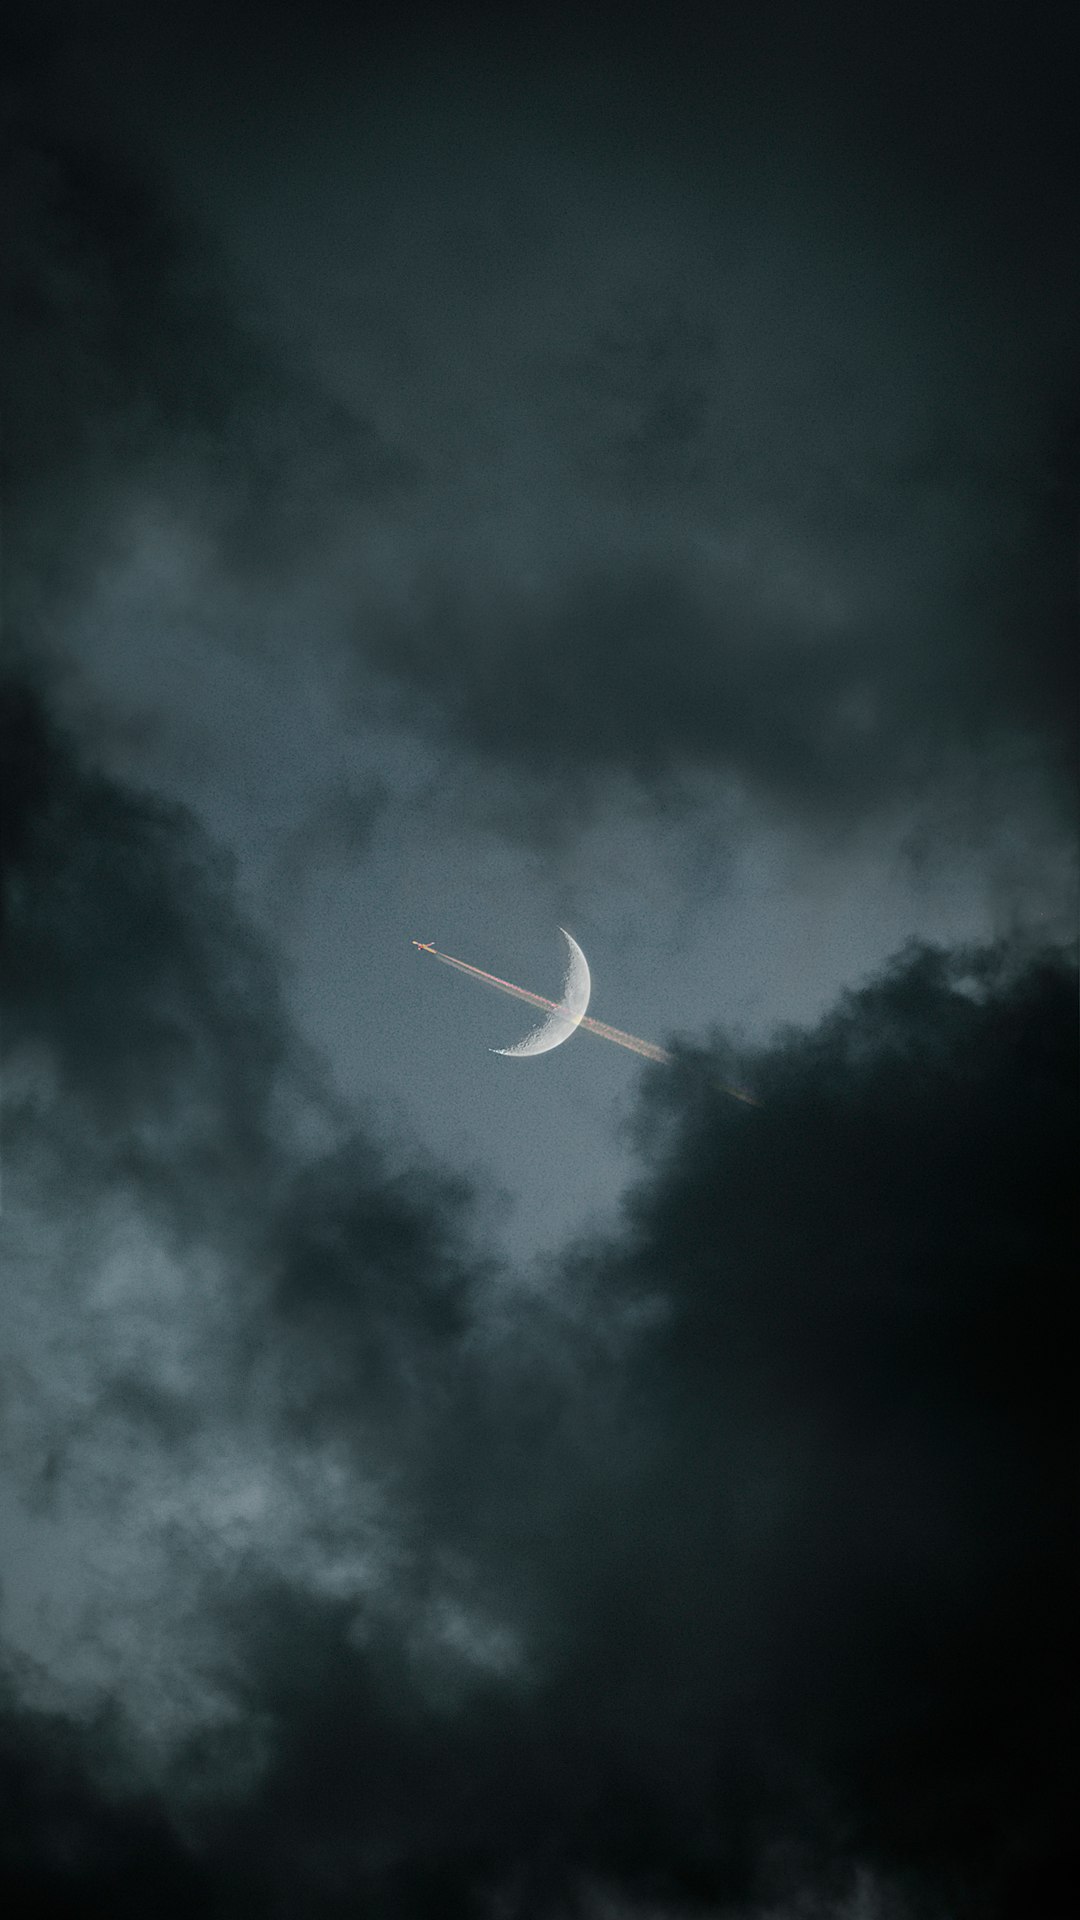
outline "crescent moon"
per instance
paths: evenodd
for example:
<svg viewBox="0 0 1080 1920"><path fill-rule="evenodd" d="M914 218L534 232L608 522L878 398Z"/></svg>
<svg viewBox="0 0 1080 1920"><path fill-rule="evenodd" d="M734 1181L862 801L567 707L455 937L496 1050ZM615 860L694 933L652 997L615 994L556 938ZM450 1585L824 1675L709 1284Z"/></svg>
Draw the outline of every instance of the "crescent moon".
<svg viewBox="0 0 1080 1920"><path fill-rule="evenodd" d="M562 998L534 1032L512 1047L492 1051L510 1058L527 1058L547 1052L561 1045L573 1034L586 1012L591 992L591 976L585 956L578 944L564 929L560 928L569 950Z"/></svg>

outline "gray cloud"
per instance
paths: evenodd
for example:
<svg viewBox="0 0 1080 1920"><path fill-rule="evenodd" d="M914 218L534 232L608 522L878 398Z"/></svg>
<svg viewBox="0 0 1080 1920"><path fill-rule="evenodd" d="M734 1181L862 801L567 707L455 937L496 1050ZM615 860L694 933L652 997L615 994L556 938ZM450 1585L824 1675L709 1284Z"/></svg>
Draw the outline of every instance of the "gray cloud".
<svg viewBox="0 0 1080 1920"><path fill-rule="evenodd" d="M213 545L227 566L264 579L322 543L349 504L406 488L415 478L414 464L390 445L372 420L331 400L308 370L276 352L243 308L243 292L206 238L182 213L163 178L135 162L120 136L112 140L51 82L56 51L37 59L4 138L11 220L7 243L9 286L5 395L8 530L5 593L9 621L52 637L56 601L85 588L105 557L124 552L134 508L155 497Z"/></svg>
<svg viewBox="0 0 1080 1920"><path fill-rule="evenodd" d="M17 133L12 347L9 618L40 623L45 598L139 536L131 512L156 497L209 546L200 603L224 577L245 583L260 607L318 571L321 599L296 601L316 672L352 656L366 713L391 692L398 719L427 731L473 799L508 831L555 836L628 773L662 811L671 788L746 787L755 807L831 831L898 809L930 814L961 786L988 839L1016 809L1070 819L1075 766L1075 498L1067 421L1076 418L1060 49L1049 21L1015 49L1007 23L981 21L980 50L955 96L939 80L969 41L948 8L922 64L919 18L868 41L856 19L813 40L780 7L745 25L686 22L657 65L647 18L622 23L627 56L616 74L597 39L557 19L526 86L511 54L452 34L436 70L392 34L357 39L335 9L287 69L272 38L252 49L238 99L222 82L232 17L125 24L162 106L156 145L137 97L102 139L100 52L70 134L80 30L62 15ZM242 643L250 657L257 673L265 623L245 613ZM290 100L288 163L280 159L282 100Z"/></svg>
<svg viewBox="0 0 1080 1920"><path fill-rule="evenodd" d="M274 1103L292 1054L270 975L191 821L93 773L32 698L12 707L22 797L8 853L8 1071L35 1060L37 1094L8 1117L4 1230L16 1284L7 1306L9 1529L22 1548L3 1589L16 1791L24 1811L5 1839L10 1887L126 1911L172 1880L219 1909L338 1914L361 1896L372 1913L549 1915L601 1897L661 1913L695 1899L727 1916L796 1899L847 1912L858 1866L919 1915L1029 1912L1055 1847L1064 1609L1067 1300L1073 1267L1075 968L1053 953L911 951L809 1033L782 1037L755 1062L763 1109L726 1105L701 1075L658 1079L640 1126L641 1175L619 1231L566 1253L532 1301L485 1251L462 1184L396 1158L356 1128L305 1146ZM60 1117L75 1103L106 1140L139 1138L139 1153L85 1155ZM162 1078L178 1117L162 1127Z"/></svg>
<svg viewBox="0 0 1080 1920"><path fill-rule="evenodd" d="M908 946L811 1029L776 1034L740 1065L765 1102L742 1108L712 1085L735 1070L720 1015L754 960L709 928L679 958L717 998L634 1108L634 1182L604 1226L518 1271L495 1249L491 1194L389 1137L397 1114L352 1111L296 1028L303 999L242 904L251 882L161 782L256 848L273 929L327 915L309 876L367 856L360 908L342 924L378 959L446 867L458 926L488 883L501 909L524 889L454 826L455 807L531 846L528 884L586 899L611 848L618 938L642 918L639 849L717 890L731 838L784 823L820 854L864 834L846 901L906 844L916 866L951 846L962 878L984 842L1030 877L1030 923L1047 903L1072 764L1071 214L1065 41L1052 22L842 10L807 30L787 6L669 18L512 20L362 29L349 8L269 9L261 33L217 7L48 11L21 39L14 164L7 597L18 660L0 707L3 1009L0 1885L18 1911L526 1920L1030 1920L1064 1866L1073 1393L1068 1371L1076 1249L1076 961L1027 930L979 949ZM507 1120L507 1165L541 1159L575 1098L585 1186L604 1173L597 1077ZM364 1080L383 1008L338 1016ZM813 852L799 868L804 925L783 935L791 968L812 945ZM851 932L862 966L875 941L871 907ZM404 986L394 1017L441 1020ZM468 1131L470 1093L454 1080L448 1111ZM336 956L307 998L341 994ZM146 784L117 777L125 740Z"/></svg>
<svg viewBox="0 0 1080 1920"><path fill-rule="evenodd" d="M294 923L306 907L312 876L328 871L342 877L365 851L388 798L384 784L375 778L358 790L344 778L316 801L299 824L286 830L279 840L266 888L267 914L279 928Z"/></svg>
<svg viewBox="0 0 1080 1920"><path fill-rule="evenodd" d="M293 1068L303 1083L273 973L258 941L233 908L230 859L193 835L183 810L150 793L126 792L77 757L31 685L8 682L2 712L6 792L4 910L8 946L5 984L6 1044L13 1056L34 1062L88 1152L137 1152L145 1129L151 1162L170 1143L213 1158L227 1140L234 1157L264 1152L277 1082Z"/></svg>

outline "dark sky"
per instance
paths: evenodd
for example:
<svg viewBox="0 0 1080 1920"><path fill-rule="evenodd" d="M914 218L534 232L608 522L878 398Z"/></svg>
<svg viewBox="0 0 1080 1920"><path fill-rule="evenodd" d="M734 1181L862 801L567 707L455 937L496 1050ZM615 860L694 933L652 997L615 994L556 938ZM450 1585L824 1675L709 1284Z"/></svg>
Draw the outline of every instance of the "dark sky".
<svg viewBox="0 0 1080 1920"><path fill-rule="evenodd" d="M380 26L347 4L130 6L35 5L5 35L3 1047L0 1568L0 1889L29 1914L423 1920L1050 1920L1073 1807L1078 1036L1076 938L1077 28L1071 7L794 5L397 10ZM415 936L541 993L557 992L563 924L589 955L595 1015L674 1051L665 1068L582 1034L537 1060L502 1060L529 1014L411 949ZM759 1108L727 1099L721 1078L753 1085Z"/></svg>

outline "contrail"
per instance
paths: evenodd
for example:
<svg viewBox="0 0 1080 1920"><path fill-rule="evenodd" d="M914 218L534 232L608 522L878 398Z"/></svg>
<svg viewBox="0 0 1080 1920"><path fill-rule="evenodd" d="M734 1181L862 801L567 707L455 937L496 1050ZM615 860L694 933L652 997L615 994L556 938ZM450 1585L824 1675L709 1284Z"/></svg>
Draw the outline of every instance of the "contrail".
<svg viewBox="0 0 1080 1920"><path fill-rule="evenodd" d="M431 953L438 960L492 987L548 1012L554 1011L558 1003L504 980L500 977L435 949L433 945L416 941L415 945L422 951ZM671 1052L655 1044L585 1015L578 1024L581 1028L658 1063L671 1064L676 1058ZM760 1106L761 1102L749 1092L718 1081L718 1087L733 1097L752 1105Z"/></svg>

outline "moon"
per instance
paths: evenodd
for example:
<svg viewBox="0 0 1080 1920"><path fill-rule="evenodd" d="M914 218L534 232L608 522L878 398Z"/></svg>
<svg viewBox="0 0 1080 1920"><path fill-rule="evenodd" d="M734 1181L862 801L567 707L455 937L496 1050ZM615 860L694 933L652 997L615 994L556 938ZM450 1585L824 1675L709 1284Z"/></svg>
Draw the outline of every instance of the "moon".
<svg viewBox="0 0 1080 1920"><path fill-rule="evenodd" d="M564 929L560 928L569 950L562 998L534 1032L512 1047L491 1050L510 1058L527 1058L550 1051L564 1043L573 1034L587 1010L591 992L591 975L585 956L578 944Z"/></svg>

